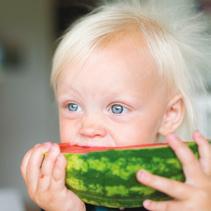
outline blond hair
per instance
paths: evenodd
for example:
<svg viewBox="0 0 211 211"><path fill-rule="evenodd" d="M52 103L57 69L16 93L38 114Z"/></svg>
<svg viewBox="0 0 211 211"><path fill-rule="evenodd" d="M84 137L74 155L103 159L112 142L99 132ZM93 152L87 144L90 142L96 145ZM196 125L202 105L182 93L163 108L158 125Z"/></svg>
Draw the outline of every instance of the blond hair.
<svg viewBox="0 0 211 211"><path fill-rule="evenodd" d="M159 74L165 79L168 84L172 85L182 94L186 109L186 114L183 126L192 130L195 126L195 114L192 99L197 90L204 92L205 88L200 73L205 67L209 55L207 55L207 48L209 44L206 34L206 25L202 14L196 11L194 5L190 6L193 1L187 0L179 0L174 3L170 0L119 0L105 3L94 10L91 13L80 19L69 28L63 37L54 55L51 80L55 92L57 88L57 81L60 75L63 70L63 66L69 62L82 62L87 58L91 51L100 45L104 39L108 38L112 39L112 35L116 34L123 30L130 32L131 26L135 26L144 36L147 42L152 55L158 67Z"/></svg>

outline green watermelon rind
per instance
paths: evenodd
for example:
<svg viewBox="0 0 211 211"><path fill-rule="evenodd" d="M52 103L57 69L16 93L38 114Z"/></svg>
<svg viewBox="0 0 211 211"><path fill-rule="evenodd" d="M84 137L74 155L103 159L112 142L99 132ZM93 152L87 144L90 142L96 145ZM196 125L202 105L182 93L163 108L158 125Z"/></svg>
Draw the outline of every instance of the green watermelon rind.
<svg viewBox="0 0 211 211"><path fill-rule="evenodd" d="M110 150L97 152L91 152L82 154L72 153L66 153L65 156L67 160L66 177L66 186L80 197L84 202L95 205L115 208L126 207L124 208L140 207L145 199L157 200L157 201L170 199L168 196L158 191L139 183L136 178L136 172L141 169L146 170L154 174L180 181L184 181L185 178L183 173L182 166L175 154L170 147L166 146L160 147L149 147L137 149ZM198 154L197 145L193 142L189 142L188 145L198 158ZM125 165L129 163L131 165Z"/></svg>
<svg viewBox="0 0 211 211"><path fill-rule="evenodd" d="M114 198L106 197L100 197L96 195L91 195L84 192L79 191L75 190L70 187L70 191L71 190L75 193L86 203L94 205L107 207L116 208L127 208L130 204L130 207L140 207L145 199L148 199L148 197L144 197L142 198L138 197L130 198L120 198L112 197ZM167 200L171 198L160 192L153 192L155 193L150 196L155 200L159 201L163 200Z"/></svg>

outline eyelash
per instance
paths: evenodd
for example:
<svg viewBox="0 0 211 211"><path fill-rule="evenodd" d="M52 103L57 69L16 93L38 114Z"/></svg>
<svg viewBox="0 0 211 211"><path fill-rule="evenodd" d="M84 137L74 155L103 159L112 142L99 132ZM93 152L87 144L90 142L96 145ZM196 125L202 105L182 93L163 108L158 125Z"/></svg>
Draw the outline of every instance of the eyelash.
<svg viewBox="0 0 211 211"><path fill-rule="evenodd" d="M72 102L70 104L69 102L66 106L66 109L71 112L75 112L77 111L75 110L71 110L70 108L71 104L73 106L78 106L76 107L81 109L80 110L76 112L82 112L80 111L82 110L79 104ZM74 109L74 107L72 108Z"/></svg>
<svg viewBox="0 0 211 211"><path fill-rule="evenodd" d="M111 111L112 114L117 115L121 115L125 113L126 112L128 112L128 108L125 106L119 103L115 103L111 105L110 105L108 110ZM117 110L116 109L117 112L113 112L115 111L113 110L112 112L112 109L115 109L116 106ZM119 109L120 109L119 112L118 114L118 110Z"/></svg>
<svg viewBox="0 0 211 211"><path fill-rule="evenodd" d="M109 105L107 111L111 113L113 115L118 115L118 116L122 115L127 112L129 111L128 107L124 105L123 105L120 103L111 103L113 104ZM82 110L81 106L77 103L73 102L68 102L70 103L65 104L65 106L64 106L67 111L73 113L78 113L82 111ZM70 106L72 106L73 110L70 109ZM74 106L77 106L77 108L74 108ZM114 110L112 109L116 109L116 111ZM79 108L79 112L78 110Z"/></svg>

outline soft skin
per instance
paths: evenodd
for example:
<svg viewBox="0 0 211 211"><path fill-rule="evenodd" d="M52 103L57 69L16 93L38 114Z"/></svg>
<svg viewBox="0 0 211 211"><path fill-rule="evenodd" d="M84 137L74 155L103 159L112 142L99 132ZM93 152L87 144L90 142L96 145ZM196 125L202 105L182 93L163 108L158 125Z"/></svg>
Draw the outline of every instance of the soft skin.
<svg viewBox="0 0 211 211"><path fill-rule="evenodd" d="M156 66L143 37L138 36L135 42L128 37L123 38L119 41L115 43L109 43L106 48L99 48L94 51L83 64L67 64L58 81L57 86L56 97L58 102L60 126L60 134L62 142L70 142L73 144L91 146L123 146L150 143L157 141L159 136L172 132L181 123L184 113L184 108L182 97L174 91L167 89L167 86L157 72ZM113 110L117 109L123 110L119 113ZM141 46L140 50L135 46ZM72 107L75 106L75 111Z"/></svg>
<svg viewBox="0 0 211 211"><path fill-rule="evenodd" d="M152 175L146 172L137 172L137 179L142 183L164 192L175 199L167 202L159 202L145 201L144 205L148 210L159 211L188 211L211 210L211 203L210 199L211 191L211 148L207 141L197 132L192 136L199 146L200 158L198 162L183 142L172 134L182 121L184 116L184 104L181 95L174 89L167 89L166 85L156 71L156 66L143 38L137 38L135 42L127 37L118 42L112 43L106 47L97 49L92 52L84 64L64 64L64 69L57 82L56 98L58 102L61 142L69 142L73 144L92 146L121 146L152 143L157 142L160 135L164 136L168 135L166 139L182 163L186 177L186 183L181 183ZM73 193L66 188L64 182L66 161L57 144L46 143L37 145L28 151L22 160L21 171L30 196L38 205L47 211L84 211L85 207L82 201Z"/></svg>
<svg viewBox="0 0 211 211"><path fill-rule="evenodd" d="M47 143L43 144L38 144L36 145L26 153L22 161L21 168L21 172L28 190L29 195L32 200L40 207L47 211L81 211L85 210L85 206L78 197L66 188L64 183L65 177L65 171L66 161L64 157L60 152L58 144ZM45 156L43 160L43 158L45 152Z"/></svg>
<svg viewBox="0 0 211 211"><path fill-rule="evenodd" d="M208 142L199 132L193 133L193 138L197 143L199 148L200 158L199 160L196 159L191 151L179 138L174 135L168 136L168 142L170 146L174 151L181 162L182 163L184 172L186 179L185 183L178 182L154 175L147 172L140 171L137 175L138 180L142 183L153 188L165 193L173 198L173 200L160 202L153 201L147 200L144 202L144 206L147 210L156 211L199 211L197 210L210 211L211 209L211 203L210 199L211 193L211 146Z"/></svg>

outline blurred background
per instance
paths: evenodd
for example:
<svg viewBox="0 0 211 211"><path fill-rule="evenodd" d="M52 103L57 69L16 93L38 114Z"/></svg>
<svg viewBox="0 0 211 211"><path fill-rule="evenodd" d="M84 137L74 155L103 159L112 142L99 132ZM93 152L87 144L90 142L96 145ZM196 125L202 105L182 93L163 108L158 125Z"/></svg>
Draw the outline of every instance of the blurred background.
<svg viewBox="0 0 211 211"><path fill-rule="evenodd" d="M0 210L32 211L39 210L31 201L28 197L21 177L19 168L21 159L26 151L35 144L49 140L57 141L59 139L58 132L58 127L57 112L52 91L49 82L50 71L53 52L58 42L58 38L70 24L74 20L90 11L96 4L97 0L4 0L0 0ZM208 129L208 122L211 122L211 97L200 96L198 105L200 116L200 121L201 129L207 136L211 137L211 133ZM196 0L198 5L199 10L205 10L211 31L211 0ZM208 81L211 83L211 78L207 77Z"/></svg>

